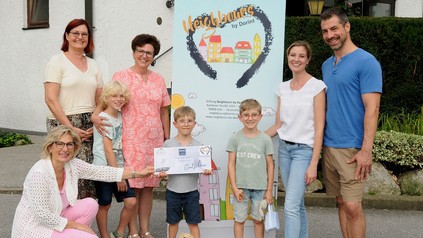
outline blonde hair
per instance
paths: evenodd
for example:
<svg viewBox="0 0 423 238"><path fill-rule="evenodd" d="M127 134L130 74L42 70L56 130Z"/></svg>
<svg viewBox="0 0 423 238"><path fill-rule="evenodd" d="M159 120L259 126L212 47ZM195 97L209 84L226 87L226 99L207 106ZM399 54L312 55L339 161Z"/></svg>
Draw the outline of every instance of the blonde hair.
<svg viewBox="0 0 423 238"><path fill-rule="evenodd" d="M196 119L196 115L195 110L188 106L182 106L178 108L174 111L174 121L178 121L176 120L178 119L185 116L191 116L194 120Z"/></svg>
<svg viewBox="0 0 423 238"><path fill-rule="evenodd" d="M242 101L240 105L240 110L239 114L242 114L244 111L257 109L260 115L261 115L262 108L260 103L255 99L246 99Z"/></svg>
<svg viewBox="0 0 423 238"><path fill-rule="evenodd" d="M107 108L107 99L112 96L120 94L124 96L125 100L125 105L128 101L129 103L130 95L130 94L127 87L124 83L117 81L110 81L104 85L101 96L100 97L100 102L101 100L103 110Z"/></svg>
<svg viewBox="0 0 423 238"><path fill-rule="evenodd" d="M74 131L68 127L63 125L58 125L60 126L55 127L49 131L49 132L45 138L41 157L42 159L46 159L50 158L51 154L49 148L52 144L60 139L63 135L67 134L71 136L73 141L75 144L72 157L74 157L78 154L81 147L81 140L78 134Z"/></svg>

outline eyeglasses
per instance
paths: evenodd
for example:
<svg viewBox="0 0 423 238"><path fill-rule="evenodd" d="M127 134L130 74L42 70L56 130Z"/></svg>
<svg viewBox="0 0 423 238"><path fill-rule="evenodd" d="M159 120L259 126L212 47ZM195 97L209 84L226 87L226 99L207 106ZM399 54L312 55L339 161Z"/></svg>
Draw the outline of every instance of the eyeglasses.
<svg viewBox="0 0 423 238"><path fill-rule="evenodd" d="M70 32L70 33L74 38L78 38L80 36L85 39L88 38L89 34L84 32L83 33L77 32Z"/></svg>
<svg viewBox="0 0 423 238"><path fill-rule="evenodd" d="M195 121L193 120L178 120L177 123L181 125L191 125L195 123Z"/></svg>
<svg viewBox="0 0 423 238"><path fill-rule="evenodd" d="M66 145L67 149L73 149L75 146L75 142L70 142L66 143L61 141L55 141L54 144L56 144L57 148L61 149L65 147Z"/></svg>
<svg viewBox="0 0 423 238"><path fill-rule="evenodd" d="M153 52L145 51L141 49L136 49L135 51L142 56L142 55L146 55L148 57L153 57L154 53Z"/></svg>
<svg viewBox="0 0 423 238"><path fill-rule="evenodd" d="M251 117L252 119L256 119L261 115L257 113L250 114L244 113L246 114L241 114L241 118L242 117L245 119L249 119Z"/></svg>

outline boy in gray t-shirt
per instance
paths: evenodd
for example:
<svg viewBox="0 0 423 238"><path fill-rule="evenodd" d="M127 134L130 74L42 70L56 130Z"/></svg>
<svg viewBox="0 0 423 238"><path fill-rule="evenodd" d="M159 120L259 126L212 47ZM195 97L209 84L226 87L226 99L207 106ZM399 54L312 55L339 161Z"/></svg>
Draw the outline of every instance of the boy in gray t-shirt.
<svg viewBox="0 0 423 238"><path fill-rule="evenodd" d="M264 133L258 130L257 126L262 117L261 112L261 106L257 100L253 99L246 99L240 105L240 112L238 117L244 126L242 130L233 134L230 138L226 149L228 153L228 174L231 186L235 197L234 205L234 214L235 220L234 229L235 237L243 237L244 231L244 223L249 213L248 204L251 200L250 212L251 216L254 220L254 227L256 238L258 233L262 238L264 235L264 226L263 219L259 212L261 200L265 199L269 204L273 204L272 185L274 174L274 165L272 156L273 152L273 145L270 137Z"/></svg>
<svg viewBox="0 0 423 238"><path fill-rule="evenodd" d="M192 236L195 238L200 238L200 232L198 224L201 222L199 206L199 199L198 184L199 174L182 174L168 175L164 172L160 172L159 177L168 177L166 193L166 221L169 225L168 232L170 238L176 238L178 231L178 225L184 215ZM173 125L178 131L177 135L173 138L171 138L164 143L163 147L178 147L199 146L203 145L192 137L191 133L196 123L195 120L196 117L195 112L191 107L183 106L176 109L174 113L174 120ZM206 175L211 175L211 170L206 170L202 173Z"/></svg>

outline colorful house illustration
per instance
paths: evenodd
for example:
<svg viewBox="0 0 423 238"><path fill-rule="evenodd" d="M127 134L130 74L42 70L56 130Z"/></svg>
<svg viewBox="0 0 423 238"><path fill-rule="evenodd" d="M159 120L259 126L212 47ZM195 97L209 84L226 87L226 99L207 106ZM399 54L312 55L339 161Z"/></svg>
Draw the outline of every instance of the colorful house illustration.
<svg viewBox="0 0 423 238"><path fill-rule="evenodd" d="M238 41L235 46L235 58L234 62L237 63L243 63L248 64L252 63L252 49L250 43L247 41Z"/></svg>
<svg viewBox="0 0 423 238"><path fill-rule="evenodd" d="M214 36L210 37L208 45L208 57L207 61L210 62L221 62L220 54L222 46L221 36L219 35L212 35Z"/></svg>
<svg viewBox="0 0 423 238"><path fill-rule="evenodd" d="M202 56L204 60L207 60L207 45L203 38L202 38L199 44L199 47L198 47L200 55Z"/></svg>
<svg viewBox="0 0 423 238"><path fill-rule="evenodd" d="M212 162L212 174L208 176L201 174L199 180L200 204L200 209L202 212L204 220L215 221L220 220L220 203L219 180L218 171L213 159Z"/></svg>
<svg viewBox="0 0 423 238"><path fill-rule="evenodd" d="M260 36L257 32L254 36L253 45L253 62L255 62L260 54L262 53L262 45Z"/></svg>
<svg viewBox="0 0 423 238"><path fill-rule="evenodd" d="M233 63L234 61L234 52L232 48L233 47L223 47L220 52L221 58L221 62L226 63Z"/></svg>

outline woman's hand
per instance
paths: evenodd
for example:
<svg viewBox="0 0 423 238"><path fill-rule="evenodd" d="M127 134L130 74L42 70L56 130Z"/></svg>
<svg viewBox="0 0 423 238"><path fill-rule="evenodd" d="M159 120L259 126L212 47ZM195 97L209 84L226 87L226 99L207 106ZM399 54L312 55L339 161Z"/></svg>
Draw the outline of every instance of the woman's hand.
<svg viewBox="0 0 423 238"><path fill-rule="evenodd" d="M86 141L90 141L93 133L93 129L91 128L90 128L87 130L83 130L79 128L73 127L72 126L72 130L76 132L80 137L82 142Z"/></svg>
<svg viewBox="0 0 423 238"><path fill-rule="evenodd" d="M148 175L152 175L154 172L154 167L152 166L148 166L145 168L140 171L139 171L141 175L141 177L147 176Z"/></svg>
<svg viewBox="0 0 423 238"><path fill-rule="evenodd" d="M101 116L93 114L92 113L91 120L93 123L99 134L104 135L105 133L109 133L109 132L105 127L105 126L109 126L110 128L112 125L106 121L108 121L108 118Z"/></svg>
<svg viewBox="0 0 423 238"><path fill-rule="evenodd" d="M308 185L315 181L317 177L317 166L310 165L307 169L306 171L305 178L305 184Z"/></svg>
<svg viewBox="0 0 423 238"><path fill-rule="evenodd" d="M95 235L96 233L88 226L87 225L76 222L77 221L68 220L68 222L65 228L66 229L76 229L87 232L88 233L93 234Z"/></svg>

